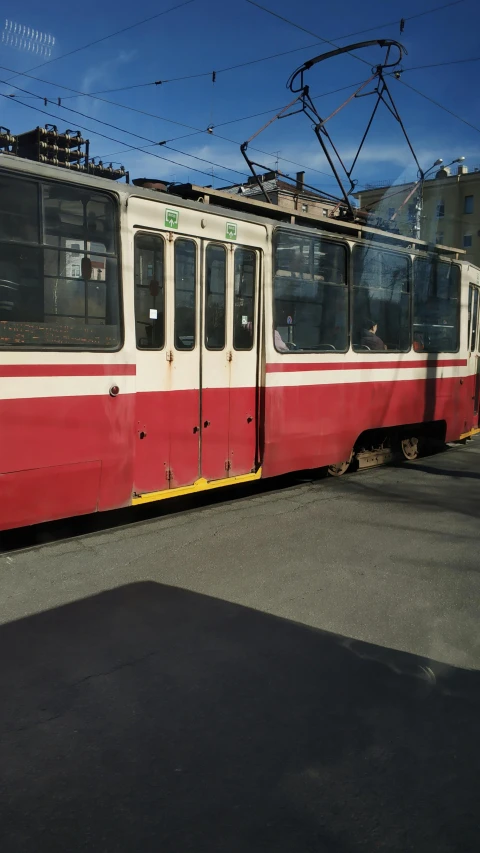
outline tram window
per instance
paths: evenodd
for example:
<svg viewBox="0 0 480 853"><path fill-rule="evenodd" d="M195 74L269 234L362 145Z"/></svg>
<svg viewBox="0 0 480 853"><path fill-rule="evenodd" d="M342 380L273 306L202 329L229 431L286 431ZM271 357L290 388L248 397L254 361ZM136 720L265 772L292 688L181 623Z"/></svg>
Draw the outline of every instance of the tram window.
<svg viewBox="0 0 480 853"><path fill-rule="evenodd" d="M417 350L428 352L456 352L459 346L460 282L460 272L458 267L454 264L433 259L419 258L414 263L414 301L413 324L414 338Z"/></svg>
<svg viewBox="0 0 480 853"><path fill-rule="evenodd" d="M251 350L253 346L254 336L255 304L256 264L256 257L255 252L241 248L236 248L234 259L234 312L233 345L235 350Z"/></svg>
<svg viewBox="0 0 480 853"><path fill-rule="evenodd" d="M114 223L111 213L111 201L108 196L101 194L94 194L87 190L62 184L50 184L43 187L44 241L49 246L65 248L65 242L71 240L79 242L86 251L90 242L101 244L107 254L114 251Z"/></svg>
<svg viewBox="0 0 480 853"><path fill-rule="evenodd" d="M226 297L226 252L225 247L212 244L208 244L206 251L205 270L206 274L205 283L205 346L212 350L222 350L225 345L225 319Z"/></svg>
<svg viewBox="0 0 480 853"><path fill-rule="evenodd" d="M293 352L345 352L348 348L348 294L346 274L347 254L345 246L315 237L289 232L278 231L275 238L274 317L274 337L278 351L287 351L280 348L279 339Z"/></svg>
<svg viewBox="0 0 480 853"><path fill-rule="evenodd" d="M174 250L175 313L174 326L174 334L175 348L181 350L191 350L195 347L196 331L196 245L194 241L180 238L175 241Z"/></svg>
<svg viewBox="0 0 480 853"><path fill-rule="evenodd" d="M355 351L391 351L404 352L410 349L410 287L411 269L410 260L407 256L368 246L355 246L353 252L353 323L352 327L353 347Z"/></svg>
<svg viewBox="0 0 480 853"><path fill-rule="evenodd" d="M164 276L164 242L161 237L143 234L138 234L135 239L134 267L136 340L138 349L162 349L165 342L165 324L164 319L165 311Z"/></svg>
<svg viewBox="0 0 480 853"><path fill-rule="evenodd" d="M38 201L38 185L33 182L2 174L0 178L0 240L9 242L34 243L38 244L40 225Z"/></svg>
<svg viewBox="0 0 480 853"><path fill-rule="evenodd" d="M469 322L469 335L470 345L469 343L470 352L475 352L477 340L478 307L478 296L479 292L477 288L470 285L469 292L468 318Z"/></svg>
<svg viewBox="0 0 480 853"><path fill-rule="evenodd" d="M12 176L0 176L0 191L10 182L15 191L10 187L0 202L0 346L11 347L101 349L116 349L120 343L120 315L117 259L115 253L115 212L112 199L103 193L61 184L42 184ZM13 237L9 230L16 222L19 230ZM12 211L10 226L6 221L8 210ZM39 205L39 190L42 195L44 205Z"/></svg>

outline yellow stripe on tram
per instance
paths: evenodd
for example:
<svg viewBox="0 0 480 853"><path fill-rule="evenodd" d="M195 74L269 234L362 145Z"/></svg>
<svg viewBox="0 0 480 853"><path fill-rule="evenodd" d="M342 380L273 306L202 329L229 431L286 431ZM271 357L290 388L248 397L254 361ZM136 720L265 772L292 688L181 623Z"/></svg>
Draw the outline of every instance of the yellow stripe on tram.
<svg viewBox="0 0 480 853"><path fill-rule="evenodd" d="M262 468L260 467L256 472L222 479L209 481L204 478L200 478L192 484L187 486L142 494L141 495L135 494L132 500L132 505L137 505L166 499L194 494L213 489L255 481L260 479L262 475Z"/></svg>

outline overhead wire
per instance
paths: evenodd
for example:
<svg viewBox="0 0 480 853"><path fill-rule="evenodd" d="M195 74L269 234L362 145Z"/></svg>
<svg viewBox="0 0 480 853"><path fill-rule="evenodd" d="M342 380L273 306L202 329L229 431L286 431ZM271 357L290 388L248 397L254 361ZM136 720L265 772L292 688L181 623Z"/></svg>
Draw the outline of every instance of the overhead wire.
<svg viewBox="0 0 480 853"><path fill-rule="evenodd" d="M148 138L122 128L105 121L91 117L71 108L65 107L58 108L73 112L90 119L96 122L119 131L147 141L152 145L157 145L159 144ZM138 146L130 146L132 150L137 150L143 152L172 164L186 169L190 168L202 174L212 177L212 172L207 172L189 165L180 163L169 158L156 154ZM95 129L90 128L77 122L77 127L81 129L119 144L125 144L122 140L107 135ZM62 117L28 103L15 98L14 103L32 109L57 120ZM195 159L201 160L226 171L231 171L246 177L245 173L199 157L195 157ZM188 157L194 157L194 155L184 153L175 149L170 149ZM7 95L0 93L1 97L10 100ZM218 175L213 175L220 180L226 180Z"/></svg>
<svg viewBox="0 0 480 853"><path fill-rule="evenodd" d="M179 122L123 104L98 97L101 92L97 93L86 93L49 81L35 77L27 72L16 72L13 77L4 82L6 83L18 76L27 76L51 86L56 85L62 88L76 93L72 97L84 96L91 97L118 107L124 109L144 114L153 118L186 127L192 129L192 133L182 135L171 140L169 142L199 134L208 133L212 134L211 128L205 129L199 129L183 123ZM193 0L186 0L184 2L140 21L125 28L74 50L57 58L58 59L84 49L94 44L96 44L122 32L140 25L160 16L195 1ZM325 39L295 23L262 5L254 0L245 0L249 3L297 28L315 36L319 40L337 46L332 40ZM202 162L207 162L213 166L243 175L244 173L221 164L214 163L205 158L202 158L195 155L180 151L168 145L166 141L160 144L173 151L187 157L195 159ZM403 19L404 21L420 17L451 6L457 5L466 0L451 0L453 1L416 14ZM426 98L439 107L443 109L459 120L476 130L479 130L475 126L465 120L441 104L425 95L421 92L410 86L413 91ZM272 58L305 49L306 48L297 48L295 49L279 53L266 57L233 66L220 70L231 70L256 62L260 62ZM409 69L403 69L407 71L419 70L423 68L434 67L472 61L479 61L480 57L471 59L453 60L429 65L413 67ZM275 109L262 111L248 116L220 123L215 127L225 126L225 125L238 122L261 115L273 112ZM135 136L141 139L147 139L147 138L107 122L101 120L93 119L94 121L104 124L120 131L120 132ZM323 93L315 98L323 97L341 90L351 88L356 84L350 84L349 86L341 87L328 93ZM188 75L182 78L172 78L172 82L176 79L190 79L194 76L211 76L212 72L203 72L199 75ZM148 140L148 145L140 148L148 153L148 149L161 143L152 140ZM215 137L236 145L240 144L236 141L215 133ZM302 164L296 162L283 157L279 157L280 160L305 168ZM353 32L347 35L338 37L338 40L369 31L367 30ZM140 146L125 147L123 153L130 150L138 150ZM259 149L253 149L268 156L275 156L270 152L266 152ZM32 97L46 100L40 96L32 93L24 96L28 97ZM85 114L67 107L62 107L65 109L70 109L80 115L89 118ZM121 91L131 87L125 87L115 90L103 90L104 92L111 91ZM312 169L318 173L330 177L327 173ZM355 56L359 61L366 62L361 57ZM378 26L388 26L396 22L389 22L388 24ZM124 147L129 143L119 141ZM14 87L26 93L27 90L23 90L16 86ZM139 86L148 85L156 85L154 84L138 84ZM49 62L41 63L41 65L49 64ZM410 85L401 80L406 86ZM102 155L105 156L113 156L111 155ZM10 96L14 98L17 96Z"/></svg>
<svg viewBox="0 0 480 853"><path fill-rule="evenodd" d="M388 22L352 32L342 36L334 37L333 41L340 41L352 37L385 28L391 26L397 26L401 21L405 22L430 14L440 11L448 7L459 5L461 3L466 2L466 0L449 0L451 1L442 5L431 8L418 13Z"/></svg>
<svg viewBox="0 0 480 853"><path fill-rule="evenodd" d="M142 151L186 169L191 168L200 173L210 175L211 173L186 164L182 164L167 158L155 155L147 148L161 145L162 147L184 156L210 165L217 168L237 174L244 178L248 177L246 173L234 168L210 160L191 153L185 152L163 143L158 142L109 122L89 116L78 110L68 107L60 106L56 109L62 109L80 116L84 118L89 118L97 123L146 141L148 145L143 147L139 146L134 146L117 139L111 140L120 144L129 146L128 150ZM43 110L39 109L31 104L26 104L16 98L14 102L38 111L58 120L60 116L47 113ZM91 129L78 125L79 128L85 129L92 133L112 139L96 130ZM32 93L14 84L11 84L20 91L25 93L31 95ZM225 181L220 175L214 175L217 179ZM7 95L2 94L2 97L9 99ZM38 96L39 100L43 100L42 96Z"/></svg>
<svg viewBox="0 0 480 853"><path fill-rule="evenodd" d="M194 135L203 134L207 134L223 141L225 141L238 147L240 144L237 140L233 140L220 134L211 132L208 128L201 129L178 121L154 114L144 110L115 102L89 93L85 93L60 84L56 84L62 89L75 92L79 96L89 97L95 100L153 118L162 121L174 124L192 130L192 134L186 134L164 142L161 144L168 148L168 142L176 141L177 139L186 138ZM331 178L331 175L313 167L306 167L305 165L284 157L279 156L278 159L304 169L308 168L312 171L320 174L325 177ZM265 114L274 112L281 108L276 107L269 110L221 123L215 126L215 128ZM354 83L314 96L315 100L358 85L358 83ZM24 72L23 76L46 84L53 85L50 81L42 80ZM22 98L27 97L42 100L50 100L38 94L31 93L28 95L22 95ZM274 153L255 148L251 149L270 157L274 157ZM23 93L28 91L12 84L13 88L17 88ZM159 144L150 140L148 147ZM0 69L10 71L11 69L0 65ZM190 155L185 152L178 152L185 156L196 156ZM8 98L17 99L16 95L9 95ZM88 118L93 118L82 113L78 114ZM115 127L123 132L128 132L121 128ZM224 167L220 164L214 164L223 168L229 168ZM136 147L125 150L136 150ZM65 109L73 109L71 108L65 107ZM236 170L239 174L243 173ZM112 156L110 155L101 155L104 156Z"/></svg>
<svg viewBox="0 0 480 853"><path fill-rule="evenodd" d="M162 16L192 3L197 0L183 0L183 2L177 4L148 17L100 38L94 40L86 44L73 49L65 53L32 67L23 73L28 73L39 68L53 63L89 48L100 43L158 18ZM16 76L21 76L22 72L16 72L11 79L15 79Z"/></svg>
<svg viewBox="0 0 480 853"><path fill-rule="evenodd" d="M422 97L438 107L458 120L472 129L480 133L480 127L476 126L442 104L423 92L401 79L396 78L398 82L415 92Z"/></svg>
<svg viewBox="0 0 480 853"><path fill-rule="evenodd" d="M339 36L331 40L325 39L317 35L262 5L252 0L245 0L249 3L295 27L315 37L317 42L308 45L279 52L239 63L215 70L216 75L263 62L315 47L320 43L327 43L337 48L336 42L352 37L398 24L400 19L387 22ZM212 70L211 70L165 79L96 91L90 94L106 94L142 88L193 79L212 76ZM195 0L186 0L186 2L145 19L85 45L53 59L29 69L26 73L85 49L107 39L147 22ZM443 10L448 7L457 5L467 0L451 0L449 2L403 18L404 22ZM368 62L360 57L355 57L368 65ZM14 76L18 76L23 72L16 72Z"/></svg>
<svg viewBox="0 0 480 853"><path fill-rule="evenodd" d="M480 132L480 129L434 99L402 80L397 72L390 72L389 76L393 76L396 80L412 90L463 123L476 131ZM296 23L258 3L257 0L244 0L249 4L255 6L271 15L300 30L321 39L318 35ZM465 2L465 0L451 0L451 2L435 8L414 15L409 17L420 17L425 14L429 14L435 11ZM332 40L323 40L334 46L339 47ZM364 60L354 54L349 54L363 62ZM453 64L453 62L448 62L444 64ZM411 70L419 70L420 67L417 69L412 68ZM403 21L409 20L404 18ZM477 61L476 57L473 61Z"/></svg>

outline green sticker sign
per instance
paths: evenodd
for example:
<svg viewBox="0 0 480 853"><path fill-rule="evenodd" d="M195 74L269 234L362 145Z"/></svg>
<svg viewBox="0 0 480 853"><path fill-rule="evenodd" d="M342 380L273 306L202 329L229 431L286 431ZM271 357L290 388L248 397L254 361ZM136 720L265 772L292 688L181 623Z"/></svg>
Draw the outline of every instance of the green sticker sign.
<svg viewBox="0 0 480 853"><path fill-rule="evenodd" d="M235 240L237 239L237 226L235 223L227 222L226 225L226 239Z"/></svg>
<svg viewBox="0 0 480 853"><path fill-rule="evenodd" d="M178 229L179 219L179 211L167 208L165 211L165 227L174 229Z"/></svg>

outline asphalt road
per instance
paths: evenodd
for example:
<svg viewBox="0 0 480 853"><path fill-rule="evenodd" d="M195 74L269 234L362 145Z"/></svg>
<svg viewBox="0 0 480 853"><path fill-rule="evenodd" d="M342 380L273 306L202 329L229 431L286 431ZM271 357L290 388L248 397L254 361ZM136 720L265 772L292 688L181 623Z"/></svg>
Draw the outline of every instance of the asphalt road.
<svg viewBox="0 0 480 853"><path fill-rule="evenodd" d="M374 470L337 480L303 478L269 484L268 491L239 491L236 501L217 496L179 512L170 506L135 515L136 523L86 534L87 521L47 528L40 534L46 545L17 551L11 537L4 537L0 566L0 846L1 853L185 853L305 853L349 853L378 850L423 853L476 853L480 848L480 659L479 600L480 440L409 465ZM20 534L15 545L31 542L31 534Z"/></svg>

